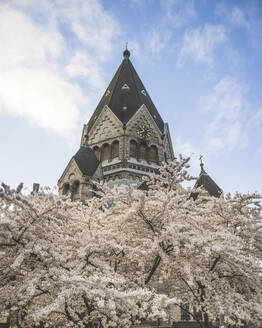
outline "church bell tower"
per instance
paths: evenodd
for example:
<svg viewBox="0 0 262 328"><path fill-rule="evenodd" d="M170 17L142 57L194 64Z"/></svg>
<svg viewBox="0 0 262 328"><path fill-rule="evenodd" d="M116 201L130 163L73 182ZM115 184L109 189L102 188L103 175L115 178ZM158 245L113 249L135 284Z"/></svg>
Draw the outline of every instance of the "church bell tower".
<svg viewBox="0 0 262 328"><path fill-rule="evenodd" d="M125 184L135 183L138 187L142 182L142 176L157 170L162 162L174 157L172 145L168 124L163 122L161 117L133 66L130 60L130 53L127 48L123 53L123 60L96 108L88 123L84 125L79 151L72 158L58 182L60 194L72 193L72 199L84 199L90 196L90 188L94 179L99 179L110 184L120 183Z"/></svg>

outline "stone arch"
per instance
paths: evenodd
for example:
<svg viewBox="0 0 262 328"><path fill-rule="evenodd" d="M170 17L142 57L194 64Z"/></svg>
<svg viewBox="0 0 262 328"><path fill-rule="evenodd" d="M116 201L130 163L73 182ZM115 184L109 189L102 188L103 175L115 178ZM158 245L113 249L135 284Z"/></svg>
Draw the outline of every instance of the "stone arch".
<svg viewBox="0 0 262 328"><path fill-rule="evenodd" d="M68 195L69 191L70 191L70 187L69 183L65 183L63 186L62 190L62 194L64 195Z"/></svg>
<svg viewBox="0 0 262 328"><path fill-rule="evenodd" d="M100 154L101 156L100 152L100 148L97 146L96 145L93 149L95 155L98 160L100 161Z"/></svg>
<svg viewBox="0 0 262 328"><path fill-rule="evenodd" d="M112 146L112 159L119 157L119 142L120 141L117 140L113 141L111 148Z"/></svg>
<svg viewBox="0 0 262 328"><path fill-rule="evenodd" d="M157 163L158 163L159 160L158 155L158 148L154 145L152 145L149 150L149 158L150 162Z"/></svg>
<svg viewBox="0 0 262 328"><path fill-rule="evenodd" d="M78 200L80 197L80 183L77 179L76 182L75 180L72 186L72 200Z"/></svg>
<svg viewBox="0 0 262 328"><path fill-rule="evenodd" d="M130 143L130 157L138 159L137 158L138 152L137 153L138 149L137 144L135 140L131 140Z"/></svg>
<svg viewBox="0 0 262 328"><path fill-rule="evenodd" d="M111 154L110 147L108 143L104 143L106 144L103 144L101 154L101 160L103 161L112 159L111 158Z"/></svg>

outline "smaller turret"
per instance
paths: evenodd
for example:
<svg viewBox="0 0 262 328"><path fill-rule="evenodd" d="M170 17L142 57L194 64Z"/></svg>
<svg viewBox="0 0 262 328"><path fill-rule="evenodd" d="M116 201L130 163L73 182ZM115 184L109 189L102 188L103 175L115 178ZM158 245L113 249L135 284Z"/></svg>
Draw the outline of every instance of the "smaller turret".
<svg viewBox="0 0 262 328"><path fill-rule="evenodd" d="M71 159L61 177L58 182L59 190L59 195L70 195L72 200L84 200L93 196L92 190L94 187L93 180L97 181L102 179L103 175L102 174L101 164L94 153L94 152L90 147L88 143L88 138L87 131L85 131L84 142L76 153Z"/></svg>
<svg viewBox="0 0 262 328"><path fill-rule="evenodd" d="M206 172L204 169L204 165L202 160L203 156L201 155L199 159L200 159L200 166L201 170L198 178L195 184L194 189L196 189L200 187L203 187L208 193L211 196L218 198L220 197L223 191L222 190L215 182ZM193 200L194 199L196 199L198 195L198 193L192 193Z"/></svg>

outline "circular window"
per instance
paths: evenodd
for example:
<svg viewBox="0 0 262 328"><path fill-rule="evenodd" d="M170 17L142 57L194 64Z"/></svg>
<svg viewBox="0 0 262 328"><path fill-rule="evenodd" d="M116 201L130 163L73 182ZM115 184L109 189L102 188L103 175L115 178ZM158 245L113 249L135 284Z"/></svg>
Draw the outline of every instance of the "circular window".
<svg viewBox="0 0 262 328"><path fill-rule="evenodd" d="M69 176L69 180L73 180L75 178L75 174L73 173L72 172Z"/></svg>

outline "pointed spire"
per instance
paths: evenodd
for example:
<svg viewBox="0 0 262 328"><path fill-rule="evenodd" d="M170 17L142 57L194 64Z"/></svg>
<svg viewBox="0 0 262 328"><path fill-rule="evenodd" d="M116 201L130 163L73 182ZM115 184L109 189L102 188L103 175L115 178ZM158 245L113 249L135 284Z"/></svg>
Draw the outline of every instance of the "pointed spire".
<svg viewBox="0 0 262 328"><path fill-rule="evenodd" d="M126 48L123 53L124 59L128 59L130 56L130 52L127 47L128 43L127 41L126 43Z"/></svg>
<svg viewBox="0 0 262 328"><path fill-rule="evenodd" d="M88 130L90 131L96 120L106 105L110 108L110 109L123 124L126 124L135 114L144 103L162 134L164 131L164 123L161 117L151 99L150 96L134 68L129 57L130 53L126 46L126 50L123 52L124 58L99 103L88 123Z"/></svg>

